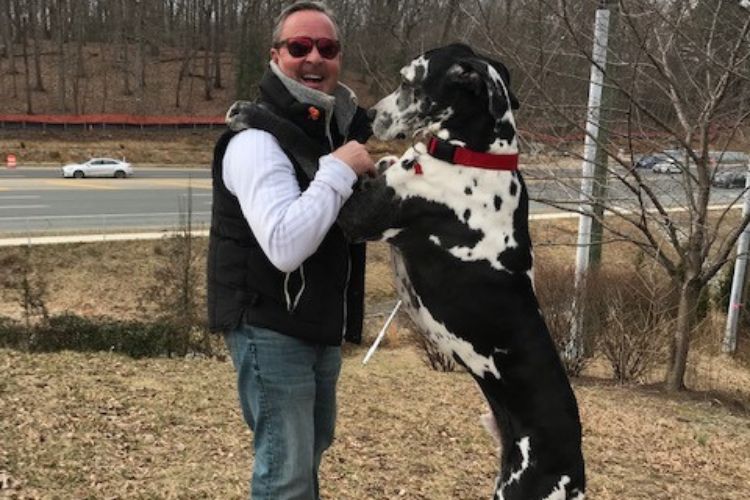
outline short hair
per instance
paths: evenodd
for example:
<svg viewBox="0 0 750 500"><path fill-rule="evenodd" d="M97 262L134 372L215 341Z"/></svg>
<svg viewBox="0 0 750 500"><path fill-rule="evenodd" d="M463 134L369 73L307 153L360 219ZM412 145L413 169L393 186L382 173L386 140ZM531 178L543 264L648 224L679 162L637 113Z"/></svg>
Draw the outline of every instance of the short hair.
<svg viewBox="0 0 750 500"><path fill-rule="evenodd" d="M272 34L272 45L281 42L281 33L283 24L289 16L297 12L310 10L320 12L326 15L331 21L333 25L336 37L340 42L340 37L338 25L335 14L323 1L298 1L284 8L276 18Z"/></svg>

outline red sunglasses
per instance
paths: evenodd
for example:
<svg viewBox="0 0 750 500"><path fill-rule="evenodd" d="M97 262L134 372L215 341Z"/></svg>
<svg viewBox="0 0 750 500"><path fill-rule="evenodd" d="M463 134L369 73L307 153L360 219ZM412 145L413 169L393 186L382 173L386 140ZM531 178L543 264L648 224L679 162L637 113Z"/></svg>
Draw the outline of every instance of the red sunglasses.
<svg viewBox="0 0 750 500"><path fill-rule="evenodd" d="M299 58L307 56L312 50L315 45L320 56L326 59L333 59L340 53L341 45L339 41L327 38L322 38L314 39L310 37L301 36L299 37L292 37L274 44L275 49L286 46L290 55L295 58Z"/></svg>

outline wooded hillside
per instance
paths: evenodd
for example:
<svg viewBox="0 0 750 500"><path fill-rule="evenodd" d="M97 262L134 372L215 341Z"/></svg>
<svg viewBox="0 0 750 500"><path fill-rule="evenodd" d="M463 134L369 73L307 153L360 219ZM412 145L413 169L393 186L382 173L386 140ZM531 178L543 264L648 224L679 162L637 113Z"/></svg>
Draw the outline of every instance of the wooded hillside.
<svg viewBox="0 0 750 500"><path fill-rule="evenodd" d="M258 76L266 66L273 19L287 2L263 0L1 0L0 5L0 113L112 113L220 115L235 98L252 96ZM461 3L457 0L331 0L327 3L337 12L342 31L347 82L355 85L366 103L390 89L403 62L424 49L454 41L464 42L507 63L528 124L532 118L550 128L570 130L585 117L594 14L598 2L587 0L475 0ZM619 8L621 19L611 36L612 70L622 82L619 91L643 100L654 114L638 127L652 127L654 119L677 120L672 100L701 98L698 82L723 67L739 40L748 42L741 29L746 13L735 1L700 2L688 1L628 0L608 3ZM749 62L747 58L732 72L729 92L715 119L726 121L744 115L750 108ZM644 116L621 95L611 106L621 114L620 122ZM572 120L558 118L549 112L552 103ZM678 95L662 81L666 77L679 85Z"/></svg>

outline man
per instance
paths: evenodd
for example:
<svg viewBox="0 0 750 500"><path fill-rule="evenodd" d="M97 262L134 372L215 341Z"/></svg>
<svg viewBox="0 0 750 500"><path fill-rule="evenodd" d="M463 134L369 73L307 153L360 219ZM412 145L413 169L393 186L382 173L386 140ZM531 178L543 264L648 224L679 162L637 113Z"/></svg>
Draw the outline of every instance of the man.
<svg viewBox="0 0 750 500"><path fill-rule="evenodd" d="M208 265L208 304L211 329L224 332L237 374L239 398L244 417L254 434L255 460L250 494L254 500L318 499L318 470L322 455L333 440L336 410L335 395L344 338L358 342L362 327L364 284L364 246L349 245L334 221L358 176L376 174L373 162L362 144L371 134L364 110L358 108L352 92L338 82L341 65L340 43L334 17L323 3L301 1L286 8L277 19L269 68L260 83L261 95L252 128L238 133L226 132L216 144L213 167L213 209ZM302 167L306 164L314 165L313 172Z"/></svg>

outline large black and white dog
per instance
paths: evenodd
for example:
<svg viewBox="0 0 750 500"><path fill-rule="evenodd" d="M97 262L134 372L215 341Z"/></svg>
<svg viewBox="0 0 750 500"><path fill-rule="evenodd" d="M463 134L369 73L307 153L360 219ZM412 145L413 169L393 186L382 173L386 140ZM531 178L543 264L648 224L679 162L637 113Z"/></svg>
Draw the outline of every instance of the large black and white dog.
<svg viewBox="0 0 750 500"><path fill-rule="evenodd" d="M401 70L401 86L372 109L374 134L385 141L422 132L430 138L428 144L416 143L401 156L384 162L390 165L380 176L363 182L341 211L338 224L355 240L384 240L392 244L398 292L416 325L445 354L467 368L480 387L491 408L490 428L502 441L501 462L493 499L499 500L584 499L585 482L581 443L581 429L576 401L544 321L533 289L532 248L528 226L528 195L517 167L518 155L513 109L519 105L510 88L509 72L501 63L477 55L466 45L453 45L425 52ZM230 125L235 129L243 128L242 107L229 111Z"/></svg>
<svg viewBox="0 0 750 500"><path fill-rule="evenodd" d="M500 63L478 55L465 45L453 45L424 53L401 70L401 86L372 108L374 134L384 141L423 132L430 138L428 144L416 143L378 177L364 182L342 212L338 223L355 239L383 239L393 245L397 289L414 322L443 352L467 368L488 400L503 445L500 469L494 499L584 499L584 465L581 450L581 429L576 401L543 318L533 289L532 248L528 226L528 195L517 167L518 154L513 109L518 107L507 69Z"/></svg>

